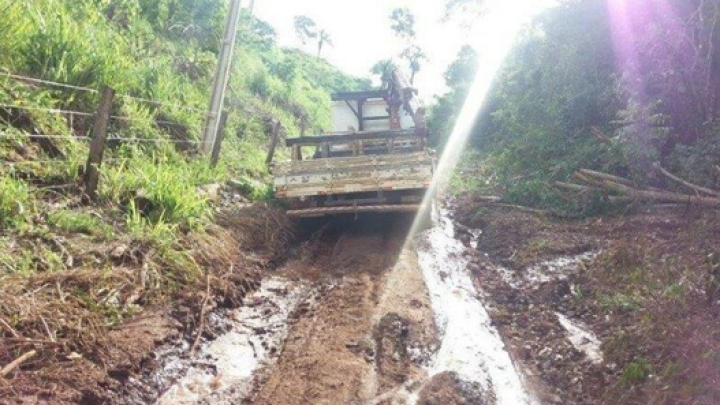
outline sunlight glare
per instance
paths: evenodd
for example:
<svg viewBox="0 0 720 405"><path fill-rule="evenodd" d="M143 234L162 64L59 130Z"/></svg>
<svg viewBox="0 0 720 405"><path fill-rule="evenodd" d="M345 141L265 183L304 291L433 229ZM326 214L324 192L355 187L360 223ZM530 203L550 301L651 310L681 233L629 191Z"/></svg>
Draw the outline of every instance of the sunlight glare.
<svg viewBox="0 0 720 405"><path fill-rule="evenodd" d="M432 184L425 196L422 204L423 208L415 219L410 235L414 235L421 225L423 212L431 207L435 194L442 194L451 176L466 145L478 115L485 102L494 80L523 27L542 11L556 5L555 0L489 0L486 12L475 28L470 31L468 37L476 39L469 44L478 52L479 62L475 79L457 119L455 126L437 166Z"/></svg>

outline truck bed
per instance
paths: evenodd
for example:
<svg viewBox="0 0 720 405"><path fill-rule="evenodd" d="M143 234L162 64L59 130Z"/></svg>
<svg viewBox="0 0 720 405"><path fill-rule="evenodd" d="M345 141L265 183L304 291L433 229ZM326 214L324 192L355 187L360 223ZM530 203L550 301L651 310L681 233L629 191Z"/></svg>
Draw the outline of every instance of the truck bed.
<svg viewBox="0 0 720 405"><path fill-rule="evenodd" d="M324 158L289 162L277 164L273 170L276 196L283 199L339 195L353 193L427 189L430 185L434 169L434 156L429 152L423 151L406 154L370 155L339 158Z"/></svg>

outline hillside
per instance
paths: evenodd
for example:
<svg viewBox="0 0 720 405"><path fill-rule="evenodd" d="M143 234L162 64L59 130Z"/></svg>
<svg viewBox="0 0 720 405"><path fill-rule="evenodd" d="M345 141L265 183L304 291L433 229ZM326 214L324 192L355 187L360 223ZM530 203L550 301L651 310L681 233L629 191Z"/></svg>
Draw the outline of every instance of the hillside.
<svg viewBox="0 0 720 405"><path fill-rule="evenodd" d="M56 378L57 362L70 354L93 359L77 366L96 371L96 364L108 361L114 346L105 335L130 317L144 314L149 309L184 303L194 309L187 313L188 330L192 330L213 271L222 272L211 282L221 300L233 303L231 286L251 280L252 269L265 266L273 254L243 262L239 254L259 255L263 237L256 232L268 226L274 211L257 211L253 214L229 214L224 207L268 198L266 156L271 128L279 121L282 136L321 131L329 126L329 95L331 91L368 88L370 82L343 74L324 61L296 50L277 47L273 28L252 16L243 15L225 108L229 114L220 162L216 168L210 168L207 158L197 153L197 143L208 101L226 11L226 1L95 1L39 0L28 2L0 0L0 267L0 331L17 341L2 340L0 362L4 365L33 347L26 339L49 343L34 345L33 376L24 375L13 388L0 383L0 397L46 395ZM88 202L81 182L100 87L111 86L116 92L97 200ZM66 379L57 400L78 400L82 388L72 381L95 381L102 373ZM235 238L228 225L238 215L246 219L237 228L250 227L249 239ZM271 234L285 232L282 223Z"/></svg>

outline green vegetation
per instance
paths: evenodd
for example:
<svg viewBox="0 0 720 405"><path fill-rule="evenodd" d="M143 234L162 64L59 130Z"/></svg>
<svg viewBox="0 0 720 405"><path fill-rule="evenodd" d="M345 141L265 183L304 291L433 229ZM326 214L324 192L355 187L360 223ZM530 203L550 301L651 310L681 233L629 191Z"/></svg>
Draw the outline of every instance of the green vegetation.
<svg viewBox="0 0 720 405"><path fill-rule="evenodd" d="M108 225L103 223L98 217L91 214L66 210L54 211L49 215L48 222L51 226L62 232L71 233L69 234L77 233L89 235L97 237L101 239L107 238L111 236L112 230Z"/></svg>
<svg viewBox="0 0 720 405"><path fill-rule="evenodd" d="M637 383L642 382L647 379L651 372L651 368L646 359L641 357L626 366L623 370L622 375L620 379L621 384L625 386L629 386Z"/></svg>
<svg viewBox="0 0 720 405"><path fill-rule="evenodd" d="M210 196L203 186L229 184L247 200L254 201L271 198L265 161L270 130L279 120L283 136L318 133L330 126L330 92L370 88L369 81L345 75L320 58L276 45L274 28L247 14L242 15L225 108L229 113L220 161L214 169L197 149L229 2L217 0L0 0L0 225L0 295L19 299L0 303L0 318L15 319L27 291L43 291L32 297L33 312L12 322L25 336L46 337L46 320L58 336L93 352L97 348L91 335L144 307L183 295L190 298L209 270L238 274L217 279L238 280L245 269L231 266L238 249L224 233L216 234ZM92 116L59 114L48 109L94 113L98 103L98 89L106 85L117 90L96 202L87 202L82 193L81 181L89 144L83 139L91 134ZM78 86L66 88L10 78L8 73ZM328 32L320 32L320 47L332 44ZM64 325L92 325L74 330ZM53 135L44 139L33 138L31 134ZM76 299L69 305L65 300L68 295ZM196 247L204 242L213 249Z"/></svg>
<svg viewBox="0 0 720 405"><path fill-rule="evenodd" d="M0 177L0 229L16 226L25 220L27 207L31 199L27 184L21 180L5 177Z"/></svg>
<svg viewBox="0 0 720 405"><path fill-rule="evenodd" d="M638 183L661 187L675 187L652 169L656 161L672 173L700 185L717 188L720 184L716 167L720 164L720 110L719 106L720 78L716 73L720 67L720 30L713 28L720 15L716 3L691 0L671 0L664 13L654 13L655 6L649 1L627 2L626 10L619 6L611 12L606 0L566 0L538 17L517 42L501 73L477 122L471 138L471 145L480 155L462 169L491 165L489 176L496 188L509 202L540 207L575 215L598 214L614 208L606 198L590 197L591 201L567 202L567 193L562 193L552 186L553 181L568 181L576 170L583 168L598 170L629 178ZM466 46L445 75L450 92L437 100L429 121L439 148L444 145L473 79L476 65L482 63L482 56ZM478 0L452 0L447 6L452 18L452 11ZM622 32L624 18L632 22L631 32Z"/></svg>
<svg viewBox="0 0 720 405"><path fill-rule="evenodd" d="M195 229L208 218L207 200L195 191L198 186L237 178L251 200L269 197L264 154L271 120L280 120L287 135L299 134L301 126L311 133L330 126L329 91L368 88L369 82L344 75L324 61L300 52L275 46L275 30L263 21L243 14L227 103L230 113L219 167L210 170L205 160L191 153L201 128L227 6L225 1L153 0L91 1L39 0L28 2L0 0L3 16L0 26L0 70L96 90L106 84L116 89L115 114L127 118L110 122L112 137L137 139L129 142L111 142L105 158L116 159L102 169L100 201L116 208L132 229L137 214L152 227L166 223L181 230ZM87 155L87 145L74 136L90 134L91 120L45 112L43 108L93 112L98 101L96 92L36 85L0 76L0 104L26 107L30 109L0 107L0 157L5 161L18 163L12 167L0 167L0 212L3 228L14 227L25 220L27 209L35 203L31 185L76 184ZM50 225L64 232L90 233L91 218L66 214L50 215ZM68 136L45 144L26 137L27 132ZM147 103L129 96L155 100L163 104Z"/></svg>

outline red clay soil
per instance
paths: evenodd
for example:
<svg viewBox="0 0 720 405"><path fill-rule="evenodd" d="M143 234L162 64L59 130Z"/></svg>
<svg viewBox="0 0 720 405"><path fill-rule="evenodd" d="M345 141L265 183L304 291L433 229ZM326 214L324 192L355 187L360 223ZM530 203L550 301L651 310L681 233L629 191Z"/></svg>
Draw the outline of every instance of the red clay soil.
<svg viewBox="0 0 720 405"><path fill-rule="evenodd" d="M720 403L720 300L718 281L711 278L712 261L720 252L720 218L715 211L696 211L690 208L656 210L609 218L598 218L581 221L563 221L506 208L493 208L465 199L457 204L456 218L461 224L458 237L470 241L473 229L482 229L479 245L471 260L478 287L485 291L491 315L514 358L525 371L543 404L674 404L703 405ZM517 286L508 282L508 274L521 280L532 266L560 257L571 257L588 252L596 252L567 271L567 277L553 277L548 281ZM559 323L556 312L588 327L602 341L603 363L594 364L568 341L567 333ZM500 265L508 269L506 275L499 271Z"/></svg>
<svg viewBox="0 0 720 405"><path fill-rule="evenodd" d="M318 300L311 310L298 318L293 325L278 362L252 402L258 404L335 404L368 403L385 392L394 390L419 374L419 367L409 359L408 346L428 344L434 339L434 327L429 301L417 263L413 267L410 252L402 253L409 221L384 218L380 220L352 221L325 228L307 243L306 262L290 264L280 271L280 275L315 280L321 286ZM408 286L397 288L396 275L404 277ZM395 307L401 303L408 307Z"/></svg>

